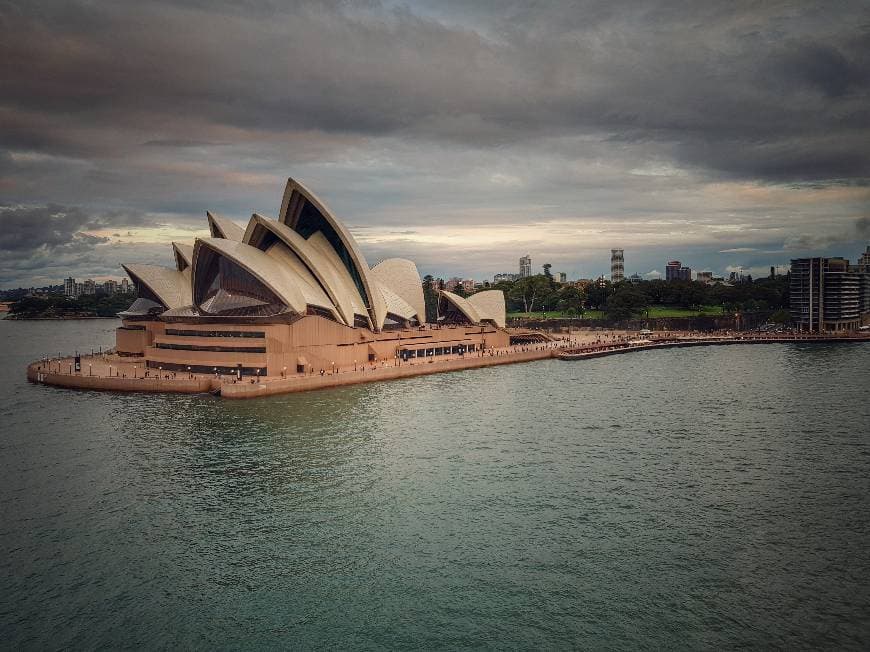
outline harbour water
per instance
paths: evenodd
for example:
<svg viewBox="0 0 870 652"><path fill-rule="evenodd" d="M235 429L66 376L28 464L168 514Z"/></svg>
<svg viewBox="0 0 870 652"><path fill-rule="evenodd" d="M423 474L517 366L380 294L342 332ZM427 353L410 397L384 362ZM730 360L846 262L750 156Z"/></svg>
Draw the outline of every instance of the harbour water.
<svg viewBox="0 0 870 652"><path fill-rule="evenodd" d="M74 392L26 383L25 364L43 355L112 344L114 321L62 322L0 322L0 633L4 648L538 648L681 649L750 647L867 649L870 636L870 344L793 344L652 351L579 362L544 361L237 402L201 396Z"/></svg>

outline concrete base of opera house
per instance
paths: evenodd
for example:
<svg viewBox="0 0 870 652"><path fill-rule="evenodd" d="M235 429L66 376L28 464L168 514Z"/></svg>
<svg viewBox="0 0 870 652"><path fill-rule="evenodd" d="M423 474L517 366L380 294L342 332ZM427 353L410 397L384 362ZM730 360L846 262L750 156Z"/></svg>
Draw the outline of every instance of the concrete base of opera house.
<svg viewBox="0 0 870 652"><path fill-rule="evenodd" d="M305 315L286 322L250 321L236 324L228 320L173 321L125 319L117 330L115 350L105 354L41 360L27 367L30 381L61 387L90 390L191 393L211 392L229 398L244 398L299 391L546 358L558 347L569 346L568 340L553 341L553 336L528 331L503 329L488 323L407 327L376 332L362 328L351 328L318 315Z"/></svg>
<svg viewBox="0 0 870 652"><path fill-rule="evenodd" d="M229 399L251 398L404 378L422 375L538 360L553 357L567 342L561 345L554 343L513 347L465 356L458 356L446 359L421 358L417 361L359 365L356 370L345 368L319 374L296 374L283 377L243 377L241 381L232 376L210 375L187 373L166 373L144 377L141 366L115 355L95 356L80 356L81 371L74 370L74 358L65 358L33 363L27 368L27 377L32 382L72 389L102 391L184 393L213 393Z"/></svg>

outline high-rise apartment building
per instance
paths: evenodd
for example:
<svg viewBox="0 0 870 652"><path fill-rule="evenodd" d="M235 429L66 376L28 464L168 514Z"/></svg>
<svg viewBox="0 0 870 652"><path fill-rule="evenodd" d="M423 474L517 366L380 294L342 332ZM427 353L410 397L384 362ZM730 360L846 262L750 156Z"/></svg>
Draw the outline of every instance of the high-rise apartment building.
<svg viewBox="0 0 870 652"><path fill-rule="evenodd" d="M564 272L559 272L558 275L558 282L561 284L566 284L567 282L567 274Z"/></svg>
<svg viewBox="0 0 870 652"><path fill-rule="evenodd" d="M848 260L841 258L829 258L816 257L791 260L790 297L790 308L793 321L801 330L812 331L827 331L848 330L856 328L861 324L861 299L862 279L857 267L850 267Z"/></svg>
<svg viewBox="0 0 870 652"><path fill-rule="evenodd" d="M65 296L70 297L75 297L75 292L76 282L74 278L70 277L64 280L64 292Z"/></svg>
<svg viewBox="0 0 870 652"><path fill-rule="evenodd" d="M126 294L127 293L131 291L130 283L128 278L124 277L126 278L123 278L120 285L121 291L121 292Z"/></svg>
<svg viewBox="0 0 870 652"><path fill-rule="evenodd" d="M672 260L667 263L665 281L671 281L676 280L691 281L691 268L682 265L680 261Z"/></svg>
<svg viewBox="0 0 870 652"><path fill-rule="evenodd" d="M696 274L696 281L704 283L708 285L712 283L713 274L712 271L698 271Z"/></svg>
<svg viewBox="0 0 870 652"><path fill-rule="evenodd" d="M519 259L519 278L531 277L531 265L532 263L530 255L527 254Z"/></svg>
<svg viewBox="0 0 870 652"><path fill-rule="evenodd" d="M624 280L624 253L623 249L611 249L611 282L615 284Z"/></svg>

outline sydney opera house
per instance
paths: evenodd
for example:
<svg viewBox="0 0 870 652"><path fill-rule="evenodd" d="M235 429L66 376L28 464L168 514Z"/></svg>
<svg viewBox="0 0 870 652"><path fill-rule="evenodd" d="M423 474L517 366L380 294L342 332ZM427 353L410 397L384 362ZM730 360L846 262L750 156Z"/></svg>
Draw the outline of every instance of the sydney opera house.
<svg viewBox="0 0 870 652"><path fill-rule="evenodd" d="M137 289L137 299L121 314L122 326L117 330L116 353L149 369L269 377L319 373L369 363L398 363L425 356L469 355L510 343L505 327L505 303L501 291L483 291L466 299L445 291L438 293L437 323L428 325L420 276L414 262L399 258L387 259L370 268L351 234L320 200L296 180L287 181L277 220L254 213L246 227L207 212L210 235L191 244L173 243L174 268L131 264L123 266Z"/></svg>

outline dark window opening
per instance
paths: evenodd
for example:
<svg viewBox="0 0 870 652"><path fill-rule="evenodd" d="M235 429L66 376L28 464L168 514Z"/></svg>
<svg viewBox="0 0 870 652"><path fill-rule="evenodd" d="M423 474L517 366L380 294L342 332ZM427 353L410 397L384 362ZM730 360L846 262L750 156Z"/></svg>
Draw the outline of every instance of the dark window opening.
<svg viewBox="0 0 870 652"><path fill-rule="evenodd" d="M265 332L261 331L222 331L200 330L178 329L166 328L165 335L178 336L205 337L226 337L249 338L265 338Z"/></svg>
<svg viewBox="0 0 870 652"><path fill-rule="evenodd" d="M195 345L168 343L157 343L155 348L162 349L196 351L219 352L254 353L266 353L266 347L223 346Z"/></svg>
<svg viewBox="0 0 870 652"><path fill-rule="evenodd" d="M202 365L189 365L148 360L145 365L152 370L158 370L162 368L163 372L189 372L200 374L212 374L217 373L221 375L236 375L240 369L243 376L256 377L258 370L261 377L268 376L268 371L267 367L224 366Z"/></svg>

